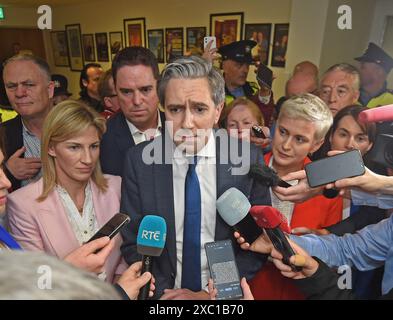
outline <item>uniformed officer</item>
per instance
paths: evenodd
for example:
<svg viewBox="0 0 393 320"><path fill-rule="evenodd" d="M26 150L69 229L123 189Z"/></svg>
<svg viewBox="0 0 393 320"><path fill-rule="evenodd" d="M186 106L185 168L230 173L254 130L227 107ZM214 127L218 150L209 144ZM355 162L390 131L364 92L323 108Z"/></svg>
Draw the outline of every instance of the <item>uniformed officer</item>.
<svg viewBox="0 0 393 320"><path fill-rule="evenodd" d="M362 56L354 59L360 62L361 88L359 102L367 107L372 108L393 103L393 91L387 89L387 77L393 66L393 58L382 49L374 43L370 42L368 47Z"/></svg>
<svg viewBox="0 0 393 320"><path fill-rule="evenodd" d="M226 99L225 104L227 105L236 98L244 96L250 98L259 90L257 83L247 82L247 78L249 70L249 67L253 60L252 59L251 50L257 43L251 40L240 40L221 47L218 49L218 53L222 56L222 67L224 72Z"/></svg>

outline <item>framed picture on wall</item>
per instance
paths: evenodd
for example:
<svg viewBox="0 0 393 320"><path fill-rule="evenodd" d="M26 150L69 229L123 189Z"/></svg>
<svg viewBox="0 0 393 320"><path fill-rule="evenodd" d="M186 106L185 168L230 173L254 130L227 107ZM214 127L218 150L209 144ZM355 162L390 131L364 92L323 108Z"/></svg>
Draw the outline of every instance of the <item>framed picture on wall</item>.
<svg viewBox="0 0 393 320"><path fill-rule="evenodd" d="M97 50L97 61L100 61L105 62L109 61L108 39L106 31L103 33L95 33L96 44Z"/></svg>
<svg viewBox="0 0 393 320"><path fill-rule="evenodd" d="M67 25L65 27L67 38L68 50L70 65L70 69L73 71L82 71L84 64L83 54L82 50L81 31L80 24L73 24Z"/></svg>
<svg viewBox="0 0 393 320"><path fill-rule="evenodd" d="M206 35L206 27L187 27L186 30L186 51L191 53L195 53L193 51L199 52L203 53L203 40Z"/></svg>
<svg viewBox="0 0 393 320"><path fill-rule="evenodd" d="M109 35L109 39L111 56L111 60L113 60L114 56L123 48L123 39L122 32L120 31L116 32L110 32Z"/></svg>
<svg viewBox="0 0 393 320"><path fill-rule="evenodd" d="M146 47L146 43L145 39L146 29L145 18L137 18L133 19L124 19L124 25L125 45L126 47L131 46L141 46Z"/></svg>
<svg viewBox="0 0 393 320"><path fill-rule="evenodd" d="M257 42L257 45L251 50L252 56L254 61L260 61L267 66L269 59L269 54L271 33L272 24L245 24L245 33L244 40L252 40Z"/></svg>
<svg viewBox="0 0 393 320"><path fill-rule="evenodd" d="M235 13L210 14L210 35L216 37L217 48L242 39L243 27L243 17L244 15L242 12Z"/></svg>
<svg viewBox="0 0 393 320"><path fill-rule="evenodd" d="M273 43L273 49L272 53L271 66L278 67L285 67L286 61L286 56L288 40L289 28L289 24L275 24L274 36Z"/></svg>
<svg viewBox="0 0 393 320"><path fill-rule="evenodd" d="M158 63L163 63L165 62L164 55L164 30L162 29L151 29L153 30L148 30L148 48L153 52L157 59Z"/></svg>
<svg viewBox="0 0 393 320"><path fill-rule="evenodd" d="M67 42L66 32L64 31L53 31L50 33L51 37L51 42L53 55L55 66L63 66L68 67L69 65L68 49Z"/></svg>
<svg viewBox="0 0 393 320"><path fill-rule="evenodd" d="M165 31L165 39L166 57L166 61L167 63L172 61L177 58L183 56L183 28L166 28Z"/></svg>
<svg viewBox="0 0 393 320"><path fill-rule="evenodd" d="M83 52L85 60L91 62L91 61L95 61L95 53L94 38L93 34L83 34L82 36Z"/></svg>

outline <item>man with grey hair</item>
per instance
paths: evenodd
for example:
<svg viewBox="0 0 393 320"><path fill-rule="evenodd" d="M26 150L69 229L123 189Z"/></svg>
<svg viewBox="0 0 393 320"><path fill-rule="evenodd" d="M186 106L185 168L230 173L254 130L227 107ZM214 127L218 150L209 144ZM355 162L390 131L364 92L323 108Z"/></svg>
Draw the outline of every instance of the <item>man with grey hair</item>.
<svg viewBox="0 0 393 320"><path fill-rule="evenodd" d="M181 58L167 65L163 71L158 87L158 94L161 105L165 108L166 129L163 135L151 141L142 143L129 151L125 160L121 201L121 211L129 214L133 222L122 230L123 242L121 250L126 261L130 264L141 259L136 249L136 243L139 223L145 214L160 214L167 222L166 248L160 257L155 258L152 272L156 279L156 298L169 299L208 299L208 294L205 290L208 280L208 271L207 260L204 250L204 243L233 238L231 229L216 212L216 201L228 188L236 187L247 196L252 204L271 204L267 187L254 183L253 179L246 174L235 176L234 169L238 164L234 163L229 147L240 144L239 140L230 138L226 133L213 130L219 119L225 100L225 84L221 74L210 63L199 57L193 56L186 58ZM260 269L267 257L243 255L235 245L236 260L241 275L251 277ZM263 163L261 150L243 141L249 152L248 163ZM147 149L154 151L155 161L147 163Z"/></svg>
<svg viewBox="0 0 393 320"><path fill-rule="evenodd" d="M147 281L151 279L151 275L147 273L140 275L141 267L141 263L136 263L125 271L117 284L113 286L97 278L95 274L81 270L52 256L37 252L10 251L6 252L2 252L0 256L0 300L87 300L93 300L103 299L107 300L132 299L136 299L140 288L145 285ZM149 294L151 295L155 285L152 283Z"/></svg>
<svg viewBox="0 0 393 320"><path fill-rule="evenodd" d="M352 65L345 63L342 63L331 66L324 74L320 82L319 96L329 107L334 117L338 111L339 111L345 107L356 104L359 98L360 92L360 75L358 70Z"/></svg>
<svg viewBox="0 0 393 320"><path fill-rule="evenodd" d="M37 57L30 55L19 55L8 59L5 63L3 73L3 77L7 95L10 103L13 108L19 115L15 118L0 125L6 139L6 153L7 157L5 163L6 173L12 184L12 189L15 190L40 177L40 170L41 166L40 155L40 143L43 125L46 116L49 112L52 105L52 99L54 91L54 84L51 80L51 76L48 64L43 60Z"/></svg>

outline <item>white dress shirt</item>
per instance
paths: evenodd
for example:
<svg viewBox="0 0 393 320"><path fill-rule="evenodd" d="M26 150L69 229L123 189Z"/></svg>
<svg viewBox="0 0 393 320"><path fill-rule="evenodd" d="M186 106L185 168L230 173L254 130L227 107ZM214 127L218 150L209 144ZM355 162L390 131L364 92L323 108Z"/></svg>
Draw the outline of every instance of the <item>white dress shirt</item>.
<svg viewBox="0 0 393 320"><path fill-rule="evenodd" d="M127 124L129 128L133 139L136 145L145 141L148 141L152 139L161 135L162 124L161 121L160 114L159 110L157 110L158 118L158 123L157 128L152 128L147 130L143 132L136 128L134 124L132 123L127 119L126 120Z"/></svg>
<svg viewBox="0 0 393 320"><path fill-rule="evenodd" d="M198 161L196 168L196 172L199 180L201 195L201 285L203 289L207 284L209 276L210 277L208 268L207 259L204 248L205 243L214 241L216 221L216 160L215 139L213 133L211 133L207 145L197 153ZM185 180L188 169L188 162L184 154L173 154L173 182L174 202L175 220L176 238L177 260L177 272L174 289L181 288L182 264L183 234L184 227L185 201Z"/></svg>

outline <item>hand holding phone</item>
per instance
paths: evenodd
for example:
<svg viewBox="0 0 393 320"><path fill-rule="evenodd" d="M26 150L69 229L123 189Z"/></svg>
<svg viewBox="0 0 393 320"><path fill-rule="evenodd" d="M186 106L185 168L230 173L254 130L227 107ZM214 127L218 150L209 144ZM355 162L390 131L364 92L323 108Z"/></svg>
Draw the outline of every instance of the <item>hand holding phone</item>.
<svg viewBox="0 0 393 320"><path fill-rule="evenodd" d="M241 288L239 272L235 260L235 258L231 240L223 240L221 241L206 243L205 247L211 278L213 279L214 285L217 290L216 300L233 299L239 299L243 298L243 293Z"/></svg>
<svg viewBox="0 0 393 320"><path fill-rule="evenodd" d="M87 243L99 238L106 236L108 236L111 240L121 229L121 228L130 222L130 218L128 215L120 213L116 213L100 230L98 230L96 234L87 241Z"/></svg>
<svg viewBox="0 0 393 320"><path fill-rule="evenodd" d="M365 172L365 168L361 154L359 150L352 150L312 162L306 165L305 169L309 186L313 188L331 183L341 179L363 175Z"/></svg>
<svg viewBox="0 0 393 320"><path fill-rule="evenodd" d="M210 47L210 49L215 49L216 47L216 37L214 36L208 36L204 37L204 50L210 42L213 41Z"/></svg>
<svg viewBox="0 0 393 320"><path fill-rule="evenodd" d="M266 135L264 134L263 129L259 126L255 125L253 126L252 127L252 132L254 133L255 137L260 138L266 139Z"/></svg>

